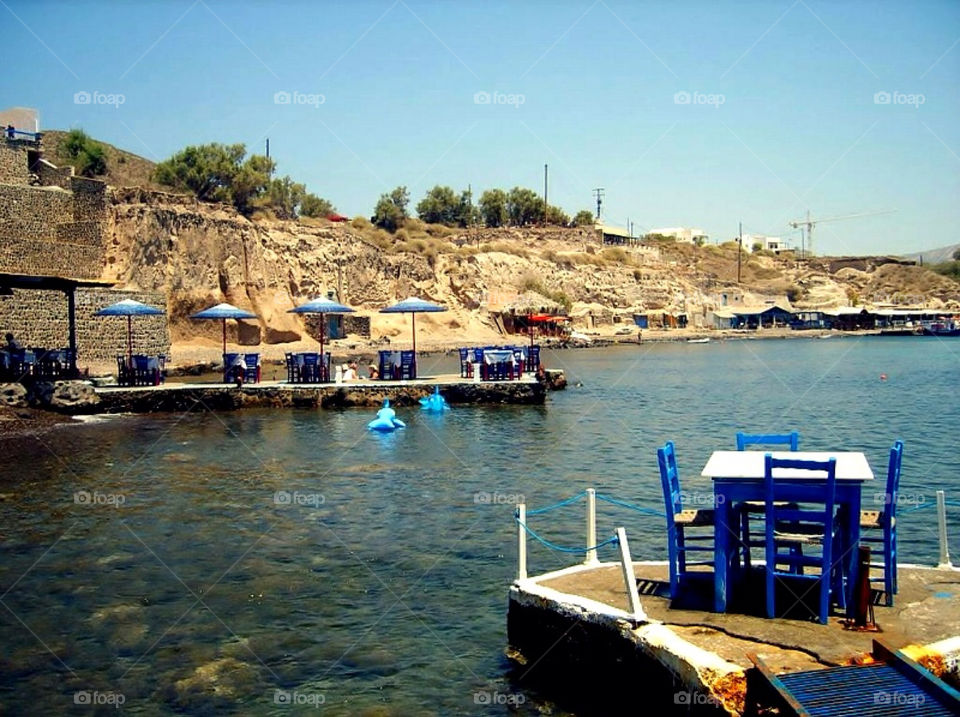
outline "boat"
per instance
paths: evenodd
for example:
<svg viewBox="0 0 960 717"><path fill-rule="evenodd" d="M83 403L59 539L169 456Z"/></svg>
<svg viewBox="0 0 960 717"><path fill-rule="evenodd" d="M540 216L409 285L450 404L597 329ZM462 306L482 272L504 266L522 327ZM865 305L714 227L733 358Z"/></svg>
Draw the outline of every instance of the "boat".
<svg viewBox="0 0 960 717"><path fill-rule="evenodd" d="M692 338L687 340L687 343L700 344L708 343L712 340L708 337L701 338Z"/></svg>
<svg viewBox="0 0 960 717"><path fill-rule="evenodd" d="M955 320L943 320L926 322L922 322L921 326L923 335L928 336L960 336L960 321Z"/></svg>

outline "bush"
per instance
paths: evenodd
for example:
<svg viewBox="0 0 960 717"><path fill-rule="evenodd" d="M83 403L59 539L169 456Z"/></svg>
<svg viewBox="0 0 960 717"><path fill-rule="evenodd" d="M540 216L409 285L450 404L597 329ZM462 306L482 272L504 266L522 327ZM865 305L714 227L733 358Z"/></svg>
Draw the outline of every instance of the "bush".
<svg viewBox="0 0 960 717"><path fill-rule="evenodd" d="M88 177L100 176L107 172L107 164L103 146L89 137L82 129L75 129L70 131L63 140L62 151L74 162L73 166L81 176Z"/></svg>

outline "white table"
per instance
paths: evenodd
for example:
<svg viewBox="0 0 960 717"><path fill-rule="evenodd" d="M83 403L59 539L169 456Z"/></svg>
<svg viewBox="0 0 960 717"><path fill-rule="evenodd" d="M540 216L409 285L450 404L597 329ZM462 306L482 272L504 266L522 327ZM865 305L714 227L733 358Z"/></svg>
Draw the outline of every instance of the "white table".
<svg viewBox="0 0 960 717"><path fill-rule="evenodd" d="M756 451L715 451L700 474L713 479L715 508L714 541L714 608L716 612L725 612L731 586L727 577L733 559L737 559L738 551L731 549L733 541L730 536L739 536L739 527L736 520L732 520L734 503L764 500L765 455L769 452L775 458L796 460L825 461L831 458L836 458L836 501L842 513L845 530L842 554L846 562L847 587L845 601L848 611L852 609L852 586L856 584L857 570L857 547L860 539L859 520L862 484L874 480L874 475L863 452L836 451L822 452ZM774 475L777 479L796 480L797 496L784 495L784 500L810 500L811 487L825 482L825 477L815 477L808 471L792 469L776 469Z"/></svg>

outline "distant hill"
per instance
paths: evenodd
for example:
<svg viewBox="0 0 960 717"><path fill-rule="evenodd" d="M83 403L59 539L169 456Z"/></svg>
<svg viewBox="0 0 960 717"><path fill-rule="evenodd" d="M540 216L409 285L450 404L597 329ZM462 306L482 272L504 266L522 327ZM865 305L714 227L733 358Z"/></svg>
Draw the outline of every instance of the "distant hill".
<svg viewBox="0 0 960 717"><path fill-rule="evenodd" d="M951 261L954 252L960 249L960 243L907 255L903 255L903 258L915 260L919 262L921 257L924 264L933 264Z"/></svg>
<svg viewBox="0 0 960 717"><path fill-rule="evenodd" d="M118 187L138 186L171 192L170 187L163 187L150 180L156 163L133 153L119 149L107 143L97 140L104 148L107 166L107 174L96 178ZM45 159L58 166L74 165L74 161L62 151L61 146L68 133L57 130L44 130L43 146Z"/></svg>

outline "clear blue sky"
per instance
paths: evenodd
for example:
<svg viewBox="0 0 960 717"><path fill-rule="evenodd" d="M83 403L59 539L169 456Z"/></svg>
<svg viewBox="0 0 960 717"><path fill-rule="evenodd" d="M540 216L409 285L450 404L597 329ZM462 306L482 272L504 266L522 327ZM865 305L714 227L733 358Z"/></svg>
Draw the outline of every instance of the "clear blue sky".
<svg viewBox="0 0 960 717"><path fill-rule="evenodd" d="M0 105L37 107L44 128L80 127L99 138L156 160L189 144L238 141L261 153L266 136L279 169L331 201L346 215L370 214L379 194L405 183L415 203L436 183L475 190L522 185L541 190L544 162L550 165L550 200L570 212L593 207L592 188L605 187L604 221L641 231L663 226L700 226L717 240L734 236L740 219L746 232L778 235L799 244L799 233L785 224L810 209L814 217L893 209L897 213L820 225L814 232L817 253L907 252L960 242L960 3L836 2L556 2L234 2L179 0L127 3L0 0L0 46L5 60ZM76 92L123 95L123 105L74 103ZM276 104L277 92L287 92L304 103ZM477 93L491 93L487 105L474 101Z"/></svg>

